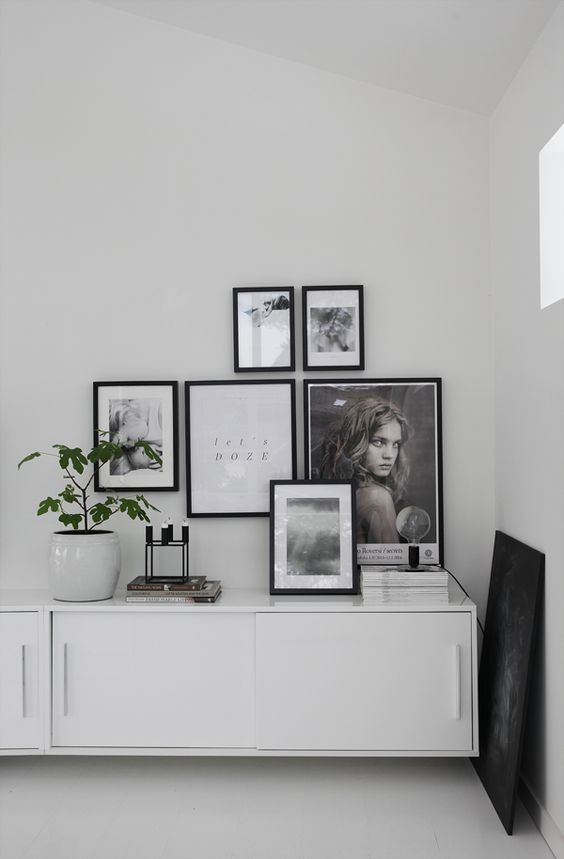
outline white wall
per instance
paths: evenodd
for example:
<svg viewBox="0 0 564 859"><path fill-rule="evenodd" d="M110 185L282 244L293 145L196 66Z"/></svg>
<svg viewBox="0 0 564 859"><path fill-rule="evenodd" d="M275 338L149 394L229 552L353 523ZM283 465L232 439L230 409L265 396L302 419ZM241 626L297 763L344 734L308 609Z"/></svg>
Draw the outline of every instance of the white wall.
<svg viewBox="0 0 564 859"><path fill-rule="evenodd" d="M488 217L488 123L481 117L361 84L79 0L8 0L3 6L2 79L3 287L0 587L46 586L45 558L54 518L35 519L36 501L57 489L54 463L38 461L17 472L16 463L26 452L58 442L87 445L91 434L91 384L93 380L232 378L231 289L237 285L364 283L366 292L367 377L442 376L444 380L444 454L446 559L483 607L486 596L493 532L493 449ZM221 577L229 586L267 585L268 524L266 519L193 521L192 569ZM141 570L142 534L134 523L119 525L124 551L123 582ZM185 512L184 477L179 494L152 495L162 512L178 521Z"/></svg>
<svg viewBox="0 0 564 859"><path fill-rule="evenodd" d="M537 663L532 692L532 714L525 743L524 772L534 794L552 820L547 822L554 836L553 849L564 852L564 673L561 666L564 649L564 625L561 619L564 605L564 391L563 386L564 348L564 305L562 301L541 311L539 287L538 194L538 157L540 149L564 122L564 3L561 3L491 119L492 262L495 303L495 421L496 527L546 553L545 605L540 658Z"/></svg>

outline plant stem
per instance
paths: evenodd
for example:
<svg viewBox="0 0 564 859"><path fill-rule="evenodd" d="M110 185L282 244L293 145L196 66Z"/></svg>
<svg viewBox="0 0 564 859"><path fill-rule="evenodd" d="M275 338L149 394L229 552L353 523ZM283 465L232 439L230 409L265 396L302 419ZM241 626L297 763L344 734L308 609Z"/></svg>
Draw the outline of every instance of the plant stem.
<svg viewBox="0 0 564 859"><path fill-rule="evenodd" d="M72 482L80 491L82 495L82 502L79 503L83 510L84 522L84 530L87 531L89 530L88 525L88 517L87 496L86 491L88 484L83 488L75 479L67 468L65 472L68 477Z"/></svg>
<svg viewBox="0 0 564 859"><path fill-rule="evenodd" d="M101 466L105 463L100 462L98 465L94 464L93 463L92 470L92 474L86 484L85 489L87 490L95 476L100 470L103 467Z"/></svg>

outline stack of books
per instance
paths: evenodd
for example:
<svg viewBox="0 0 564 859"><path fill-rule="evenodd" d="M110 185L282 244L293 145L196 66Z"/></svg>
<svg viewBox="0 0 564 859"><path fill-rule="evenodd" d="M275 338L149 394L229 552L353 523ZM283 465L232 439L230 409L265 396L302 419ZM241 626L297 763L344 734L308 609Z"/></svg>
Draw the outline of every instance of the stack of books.
<svg viewBox="0 0 564 859"><path fill-rule="evenodd" d="M185 581L159 581L151 578L147 579L142 575L136 577L127 584L126 603L180 604L213 603L218 599L222 590L222 584L220 580L207 580L205 576L193 576Z"/></svg>
<svg viewBox="0 0 564 859"><path fill-rule="evenodd" d="M412 569L407 566L397 566L393 567L361 565L361 588L364 602L379 604L391 603L410 604L430 603L437 604L448 603L448 571L439 566L421 566L417 569Z"/></svg>

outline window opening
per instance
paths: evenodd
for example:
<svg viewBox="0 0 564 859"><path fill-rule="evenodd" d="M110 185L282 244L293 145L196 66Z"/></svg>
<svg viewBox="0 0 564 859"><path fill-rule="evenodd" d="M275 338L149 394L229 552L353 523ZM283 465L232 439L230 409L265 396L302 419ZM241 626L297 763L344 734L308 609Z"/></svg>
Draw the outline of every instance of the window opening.
<svg viewBox="0 0 564 859"><path fill-rule="evenodd" d="M564 298L564 124L553 136L540 151L539 158L539 218L540 240L540 300L541 308L545 308L560 299Z"/></svg>

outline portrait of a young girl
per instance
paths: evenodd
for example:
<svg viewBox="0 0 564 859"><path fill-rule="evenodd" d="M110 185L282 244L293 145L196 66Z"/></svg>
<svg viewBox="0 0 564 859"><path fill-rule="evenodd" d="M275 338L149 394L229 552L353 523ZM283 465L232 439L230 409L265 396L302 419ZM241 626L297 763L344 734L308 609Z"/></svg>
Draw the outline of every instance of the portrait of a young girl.
<svg viewBox="0 0 564 859"><path fill-rule="evenodd" d="M396 528L397 504L402 501L409 473L409 465L403 448L410 435L406 419L397 407L377 399L370 398L357 401L348 409L339 424L329 431L322 444L321 477L329 479L346 477L353 477L356 487L357 543L397 543L400 539Z"/></svg>
<svg viewBox="0 0 564 859"><path fill-rule="evenodd" d="M405 508L414 504L427 514L432 523L427 539L430 553L424 558L435 563L438 556L437 524L439 520L438 423L437 390L434 384L316 383L308 382L309 476L326 480L353 479L355 487L356 509L356 533L360 562L402 561L406 540L398 531L397 516Z"/></svg>

